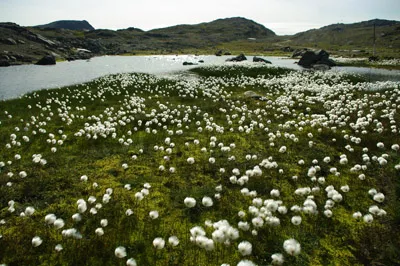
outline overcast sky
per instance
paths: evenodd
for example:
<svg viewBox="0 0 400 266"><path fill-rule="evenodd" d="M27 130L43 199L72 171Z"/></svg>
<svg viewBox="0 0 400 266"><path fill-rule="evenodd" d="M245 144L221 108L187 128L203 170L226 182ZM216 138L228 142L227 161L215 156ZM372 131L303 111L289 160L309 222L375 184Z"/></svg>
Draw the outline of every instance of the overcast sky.
<svg viewBox="0 0 400 266"><path fill-rule="evenodd" d="M198 1L182 0L66 0L62 1L56 0L0 0L0 22L10 21L25 26L30 26L44 24L58 20L87 20L94 28L115 29L134 27L146 30L182 24L194 24L211 21L220 18L234 17L238 16L247 18L264 25L279 35L291 34L336 23L352 23L377 18L393 20L400 20L400 0L202 0Z"/></svg>

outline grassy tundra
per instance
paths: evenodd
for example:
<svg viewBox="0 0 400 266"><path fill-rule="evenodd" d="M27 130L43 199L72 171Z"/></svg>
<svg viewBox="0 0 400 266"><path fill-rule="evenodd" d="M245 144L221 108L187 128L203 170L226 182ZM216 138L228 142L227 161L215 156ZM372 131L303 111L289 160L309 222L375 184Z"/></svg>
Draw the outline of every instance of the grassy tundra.
<svg viewBox="0 0 400 266"><path fill-rule="evenodd" d="M399 118L400 100L399 84L391 82L368 83L359 78L328 72L298 72L252 64L227 65L194 69L199 79L181 80L163 79L143 74L122 74L103 77L88 83L59 89L38 91L0 104L0 263L8 265L309 265L400 265L400 200ZM248 96L250 90L258 95L254 98Z"/></svg>

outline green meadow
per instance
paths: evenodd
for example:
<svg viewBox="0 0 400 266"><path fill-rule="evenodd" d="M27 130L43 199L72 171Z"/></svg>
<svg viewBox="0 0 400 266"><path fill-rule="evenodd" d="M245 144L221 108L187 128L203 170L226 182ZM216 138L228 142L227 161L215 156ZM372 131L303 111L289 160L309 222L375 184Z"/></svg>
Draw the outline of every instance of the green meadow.
<svg viewBox="0 0 400 266"><path fill-rule="evenodd" d="M36 91L12 100L0 101L0 265L283 265L400 265L400 156L400 86L394 82L368 82L361 77L329 72L302 72L254 64L227 64L192 69L188 79L164 78L139 73L110 75L82 84L56 89Z"/></svg>

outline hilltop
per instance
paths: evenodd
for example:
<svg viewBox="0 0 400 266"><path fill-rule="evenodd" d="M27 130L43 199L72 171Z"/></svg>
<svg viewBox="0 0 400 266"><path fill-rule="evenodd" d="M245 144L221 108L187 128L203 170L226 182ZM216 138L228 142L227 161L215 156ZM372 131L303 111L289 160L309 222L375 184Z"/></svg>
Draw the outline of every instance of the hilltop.
<svg viewBox="0 0 400 266"><path fill-rule="evenodd" d="M192 53L213 54L219 50L224 50L234 54L242 52L249 54L281 54L290 55L293 50L305 48L316 48L328 50L330 53L348 56L362 56L367 57L372 55L374 24L376 31L376 53L381 56L397 57L400 53L400 22L379 19L349 24L335 24L326 26L319 29L314 29L288 36L277 36L273 31L258 23L242 17L232 17L191 25L179 25L146 31L133 27L117 30L95 29L86 21L57 21L44 25L32 27L22 27L14 23L0 23L0 61L6 61L11 64L17 64L34 62L46 54L52 53L61 60L66 59L80 59L98 55L135 54L163 54ZM82 49L89 50L91 54L82 53Z"/></svg>
<svg viewBox="0 0 400 266"><path fill-rule="evenodd" d="M95 29L88 21L84 20L80 21L74 20L59 20L61 21L50 22L52 23L35 26L42 29L60 29L79 30L95 30Z"/></svg>
<svg viewBox="0 0 400 266"><path fill-rule="evenodd" d="M341 50L350 54L359 53L369 55L367 54L371 49L373 44L374 32L374 24L375 28L376 48L381 52L388 49L392 50L398 54L400 47L400 22L389 20L375 19L372 20L349 24L341 24L343 23L329 25L318 29L314 29L299 33L289 37L290 41L290 45L298 46L319 47L325 49Z"/></svg>

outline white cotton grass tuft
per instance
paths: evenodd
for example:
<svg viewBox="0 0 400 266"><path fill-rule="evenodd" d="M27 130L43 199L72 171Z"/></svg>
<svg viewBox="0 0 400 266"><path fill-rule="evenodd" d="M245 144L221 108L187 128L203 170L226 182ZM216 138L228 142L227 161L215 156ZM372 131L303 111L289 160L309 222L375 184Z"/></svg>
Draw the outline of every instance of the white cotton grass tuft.
<svg viewBox="0 0 400 266"><path fill-rule="evenodd" d="M274 265L282 265L284 262L284 258L283 254L279 253L274 253L276 254L271 255L272 263Z"/></svg>
<svg viewBox="0 0 400 266"><path fill-rule="evenodd" d="M238 249L239 253L243 256L251 255L252 251L252 244L250 242L246 241L243 241L238 244Z"/></svg>
<svg viewBox="0 0 400 266"><path fill-rule="evenodd" d="M116 248L115 251L115 256L119 258L123 258L127 256L126 249L125 247L121 246L120 246Z"/></svg>
<svg viewBox="0 0 400 266"><path fill-rule="evenodd" d="M202 203L205 207L209 207L213 206L213 202L212 198L206 196L202 198Z"/></svg>
<svg viewBox="0 0 400 266"><path fill-rule="evenodd" d="M153 220L158 218L159 216L159 215L158 211L154 210L152 211L150 211L149 214L150 218L153 219Z"/></svg>
<svg viewBox="0 0 400 266"><path fill-rule="evenodd" d="M53 224L56 229L60 229L64 227L65 223L63 219L59 218L55 220Z"/></svg>
<svg viewBox="0 0 400 266"><path fill-rule="evenodd" d="M157 249L163 249L165 245L165 240L163 238L159 237L158 237L154 239L153 242L153 246Z"/></svg>
<svg viewBox="0 0 400 266"><path fill-rule="evenodd" d="M35 210L32 206L28 206L28 208L27 206L24 213L27 217L28 216L34 215L32 214L36 211Z"/></svg>
<svg viewBox="0 0 400 266"><path fill-rule="evenodd" d="M55 214L47 214L45 217L45 222L50 225L54 223L56 220L57 219Z"/></svg>
<svg viewBox="0 0 400 266"><path fill-rule="evenodd" d="M36 236L32 238L32 245L33 247L37 247L41 245L43 241L39 236Z"/></svg>
<svg viewBox="0 0 400 266"><path fill-rule="evenodd" d="M58 253L59 252L63 250L63 246L61 244L57 244L55 247L55 249Z"/></svg>
<svg viewBox="0 0 400 266"><path fill-rule="evenodd" d="M104 229L100 227L95 230L95 234L98 236L103 236L104 234Z"/></svg>
<svg viewBox="0 0 400 266"><path fill-rule="evenodd" d="M131 258L127 260L126 263L127 266L137 266L137 263L135 259Z"/></svg>
<svg viewBox="0 0 400 266"><path fill-rule="evenodd" d="M301 247L298 241L294 239L289 239L284 241L283 246L284 250L290 255L294 256L299 255L301 251Z"/></svg>
<svg viewBox="0 0 400 266"><path fill-rule="evenodd" d="M175 247L175 246L179 245L179 240L177 236L171 236L168 238L168 242L170 245Z"/></svg>
<svg viewBox="0 0 400 266"><path fill-rule="evenodd" d="M378 193L374 195L373 198L374 201L381 203L385 200L385 197L383 193Z"/></svg>
<svg viewBox="0 0 400 266"><path fill-rule="evenodd" d="M239 266L257 266L256 264L249 260L242 260L236 265Z"/></svg>

